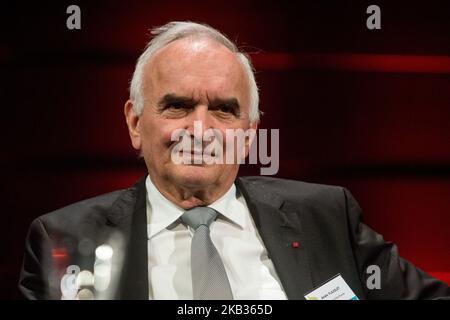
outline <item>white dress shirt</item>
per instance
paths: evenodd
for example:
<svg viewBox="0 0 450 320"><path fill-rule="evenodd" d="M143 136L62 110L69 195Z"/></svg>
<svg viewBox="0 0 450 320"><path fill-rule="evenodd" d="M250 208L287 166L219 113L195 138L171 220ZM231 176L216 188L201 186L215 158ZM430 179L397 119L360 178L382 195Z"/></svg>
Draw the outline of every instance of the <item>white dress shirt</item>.
<svg viewBox="0 0 450 320"><path fill-rule="evenodd" d="M219 212L218 218L210 226L211 238L221 257L229 280L234 299L240 300L247 299L287 299L278 277L252 219L244 198L233 185L220 199L208 206ZM179 218L186 211L172 203L159 192L148 175L146 180L147 200L148 269L149 275L149 299L193 299L190 257L193 231L182 223Z"/></svg>

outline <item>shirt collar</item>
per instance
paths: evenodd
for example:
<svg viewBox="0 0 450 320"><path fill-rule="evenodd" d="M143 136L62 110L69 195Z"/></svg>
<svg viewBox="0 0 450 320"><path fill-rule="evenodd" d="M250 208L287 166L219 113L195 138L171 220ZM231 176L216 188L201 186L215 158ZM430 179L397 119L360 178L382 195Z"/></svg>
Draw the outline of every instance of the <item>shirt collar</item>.
<svg viewBox="0 0 450 320"><path fill-rule="evenodd" d="M149 175L148 175L145 182L147 193L147 217L148 239L149 239L178 220L185 211L184 209L176 205L162 195L152 182ZM208 206L214 209L229 220L244 229L245 227L245 218L239 206L243 206L241 202L237 200L237 188L233 183L228 191L220 198Z"/></svg>
<svg viewBox="0 0 450 320"><path fill-rule="evenodd" d="M235 185L236 184L232 184L228 191L220 198L213 203L207 206L214 209L222 215L232 222L236 224L243 229L245 228L245 217L242 213L243 211L238 207L243 204L237 200L237 189Z"/></svg>
<svg viewBox="0 0 450 320"><path fill-rule="evenodd" d="M174 204L161 194L154 184L152 183L149 174L146 179L147 201L147 219L148 237L149 239L158 233L162 230L166 228L178 219L186 211Z"/></svg>

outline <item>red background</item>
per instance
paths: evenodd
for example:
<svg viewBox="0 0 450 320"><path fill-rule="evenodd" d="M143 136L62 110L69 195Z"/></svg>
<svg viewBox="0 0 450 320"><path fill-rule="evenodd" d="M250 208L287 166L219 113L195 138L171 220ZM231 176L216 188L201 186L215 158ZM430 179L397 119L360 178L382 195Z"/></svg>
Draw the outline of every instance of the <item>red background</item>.
<svg viewBox="0 0 450 320"><path fill-rule="evenodd" d="M401 255L425 270L450 283L450 147L450 10L446 1L413 2L403 1L378 2L382 15L382 29L371 31L365 26L368 1L293 1L269 2L259 1L145 2L129 1L69 2L59 1L53 4L19 4L2 7L1 32L5 38L0 44L0 59L2 74L3 147L1 151L1 163L3 170L3 222L1 246L1 298L14 298L27 228L35 217L81 199L131 185L144 171L130 145L122 111L135 62L148 39L148 28L174 20L190 20L209 23L237 41L240 46L252 54L261 92L262 128L280 128L280 177L344 186L350 189L364 210L366 223L399 246ZM82 30L72 31L66 29L66 7L77 3L81 8ZM241 169L241 175L258 174L258 167L246 165Z"/></svg>

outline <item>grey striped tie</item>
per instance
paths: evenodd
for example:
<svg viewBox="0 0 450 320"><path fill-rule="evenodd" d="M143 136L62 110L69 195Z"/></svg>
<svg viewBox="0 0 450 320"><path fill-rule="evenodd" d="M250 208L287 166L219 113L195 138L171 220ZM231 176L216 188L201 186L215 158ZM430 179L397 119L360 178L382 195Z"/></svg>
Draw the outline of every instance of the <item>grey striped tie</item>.
<svg viewBox="0 0 450 320"><path fill-rule="evenodd" d="M183 214L181 218L183 222L195 230L191 246L191 266L193 289L193 297L197 300L231 300L233 298L228 278L222 261L210 237L210 232L209 225L216 219L218 212L211 208L207 207L194 207Z"/></svg>

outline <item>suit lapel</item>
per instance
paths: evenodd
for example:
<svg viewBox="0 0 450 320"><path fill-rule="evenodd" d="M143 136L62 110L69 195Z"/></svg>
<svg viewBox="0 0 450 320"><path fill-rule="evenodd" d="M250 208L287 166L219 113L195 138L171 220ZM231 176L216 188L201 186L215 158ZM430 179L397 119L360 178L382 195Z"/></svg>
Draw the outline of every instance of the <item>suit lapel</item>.
<svg viewBox="0 0 450 320"><path fill-rule="evenodd" d="M146 192L145 183L146 176L144 176L131 188L126 191L114 204L108 216L109 222L116 226L125 237L123 267L116 298L121 299L148 300L149 295L148 278L148 263L147 259L148 255L147 250Z"/></svg>
<svg viewBox="0 0 450 320"><path fill-rule="evenodd" d="M244 196L248 205L256 226L272 261L285 291L289 299L304 299L304 294L313 289L313 285L311 275L307 254L307 245L300 225L299 212L292 211L289 203L284 201L277 195L265 192L263 188L256 190L252 190L252 185L245 185L241 179L237 179L236 184Z"/></svg>

